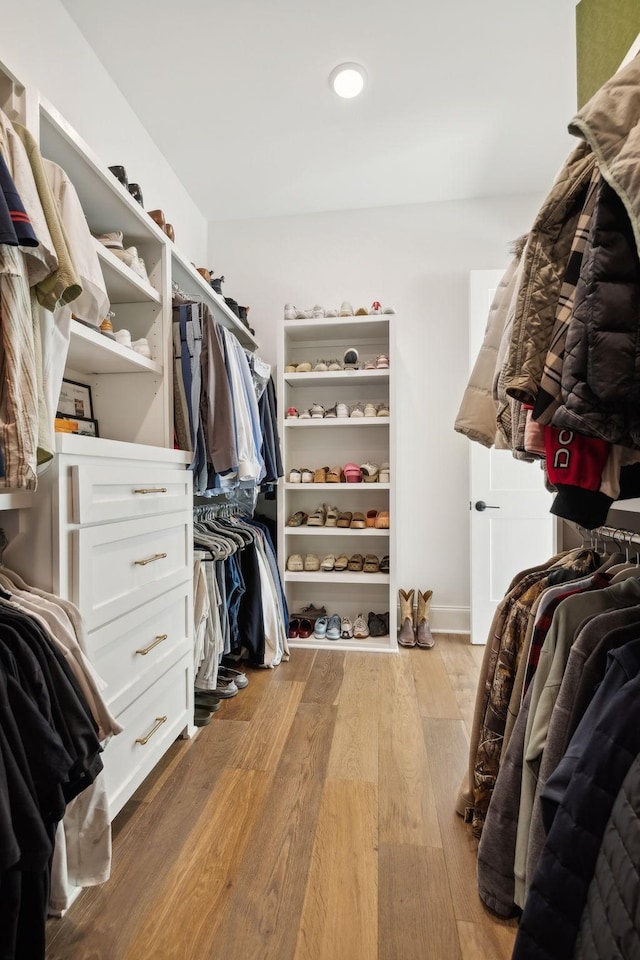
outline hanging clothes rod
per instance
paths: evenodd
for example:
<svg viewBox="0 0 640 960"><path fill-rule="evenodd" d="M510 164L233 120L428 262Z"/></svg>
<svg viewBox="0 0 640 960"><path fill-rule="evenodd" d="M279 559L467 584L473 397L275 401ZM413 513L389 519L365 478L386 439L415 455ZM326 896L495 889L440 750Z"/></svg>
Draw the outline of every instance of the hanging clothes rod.
<svg viewBox="0 0 640 960"><path fill-rule="evenodd" d="M605 540L611 540L616 544L620 546L635 546L640 547L640 532L636 532L606 525L593 528L592 530L586 530L578 525L578 529L582 536L593 541L600 539Z"/></svg>

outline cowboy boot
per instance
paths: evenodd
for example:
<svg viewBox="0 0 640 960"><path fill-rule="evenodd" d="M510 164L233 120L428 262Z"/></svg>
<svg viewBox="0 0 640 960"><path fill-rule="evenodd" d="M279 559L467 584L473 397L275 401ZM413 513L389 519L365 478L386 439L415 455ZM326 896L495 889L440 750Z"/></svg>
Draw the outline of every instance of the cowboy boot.
<svg viewBox="0 0 640 960"><path fill-rule="evenodd" d="M423 593L419 590L418 595L416 626L416 642L419 647L428 648L432 648L435 642L431 632L429 620L429 610L433 593L432 589Z"/></svg>
<svg viewBox="0 0 640 960"><path fill-rule="evenodd" d="M416 645L416 639L414 625L413 603L414 599L414 590L406 591L399 589L400 611L400 622L401 626L398 636L398 642L401 646L408 647L412 647Z"/></svg>

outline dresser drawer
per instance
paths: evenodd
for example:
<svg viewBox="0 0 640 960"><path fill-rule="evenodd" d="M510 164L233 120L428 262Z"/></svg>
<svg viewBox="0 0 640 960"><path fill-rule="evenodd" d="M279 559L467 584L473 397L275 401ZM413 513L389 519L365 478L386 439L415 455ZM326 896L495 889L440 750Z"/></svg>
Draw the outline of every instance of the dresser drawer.
<svg viewBox="0 0 640 960"><path fill-rule="evenodd" d="M103 754L103 758L110 814L113 818L182 731L190 722L188 709L189 699L190 657L185 657L160 678L118 718L124 728L122 732L110 740Z"/></svg>
<svg viewBox="0 0 640 960"><path fill-rule="evenodd" d="M191 508L192 500L192 476L189 471L176 469L152 469L142 464L129 467L80 465L71 467L71 480L73 491L72 522L79 524L87 524L166 513Z"/></svg>
<svg viewBox="0 0 640 960"><path fill-rule="evenodd" d="M192 616L190 583L186 582L141 607L91 632L87 638L87 652L92 663L107 686L103 694L112 713L117 716L177 660L193 650L191 623Z"/></svg>
<svg viewBox="0 0 640 960"><path fill-rule="evenodd" d="M89 632L162 595L175 586L192 578L192 526L189 518L181 513L83 528L74 532L74 578L76 586L76 601L85 619Z"/></svg>

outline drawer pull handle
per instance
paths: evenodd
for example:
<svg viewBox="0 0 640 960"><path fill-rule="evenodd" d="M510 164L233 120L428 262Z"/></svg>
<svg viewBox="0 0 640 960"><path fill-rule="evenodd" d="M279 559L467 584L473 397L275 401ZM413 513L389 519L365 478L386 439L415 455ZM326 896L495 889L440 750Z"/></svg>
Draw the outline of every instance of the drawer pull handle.
<svg viewBox="0 0 640 960"><path fill-rule="evenodd" d="M141 738L136 738L135 742L141 745L146 745L151 738L167 720L168 718L165 714L165 716L155 718L155 722L154 726L151 730L145 737Z"/></svg>
<svg viewBox="0 0 640 960"><path fill-rule="evenodd" d="M168 638L167 633L162 635L158 635L155 639L150 645L145 648L138 649L134 652L137 654L146 655L155 647Z"/></svg>
<svg viewBox="0 0 640 960"><path fill-rule="evenodd" d="M141 494L164 493L168 492L168 488L164 487L158 488L144 488L134 489L134 494Z"/></svg>
<svg viewBox="0 0 640 960"><path fill-rule="evenodd" d="M134 564L137 565L143 566L156 561L168 557L167 553L158 553L151 557L147 558L143 560L134 561Z"/></svg>

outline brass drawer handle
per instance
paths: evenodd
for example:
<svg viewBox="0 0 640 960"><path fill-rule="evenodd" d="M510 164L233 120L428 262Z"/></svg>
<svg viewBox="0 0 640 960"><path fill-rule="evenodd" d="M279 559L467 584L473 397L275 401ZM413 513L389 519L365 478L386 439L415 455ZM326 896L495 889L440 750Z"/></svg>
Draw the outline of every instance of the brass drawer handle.
<svg viewBox="0 0 640 960"><path fill-rule="evenodd" d="M155 722L154 726L151 730L145 737L141 738L136 738L135 742L141 745L146 745L151 738L166 721L167 721L168 717L166 715L158 718L155 718Z"/></svg>
<svg viewBox="0 0 640 960"><path fill-rule="evenodd" d="M158 553L151 557L143 560L134 561L134 564L137 565L143 566L155 561L168 557L167 553Z"/></svg>
<svg viewBox="0 0 640 960"><path fill-rule="evenodd" d="M138 649L134 652L137 654L146 655L155 647L168 638L167 633L162 635L158 635L155 639L150 645L145 648Z"/></svg>
<svg viewBox="0 0 640 960"><path fill-rule="evenodd" d="M164 493L168 492L168 488L164 487L158 488L144 488L134 489L134 494L145 494L160 493Z"/></svg>

